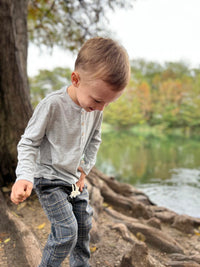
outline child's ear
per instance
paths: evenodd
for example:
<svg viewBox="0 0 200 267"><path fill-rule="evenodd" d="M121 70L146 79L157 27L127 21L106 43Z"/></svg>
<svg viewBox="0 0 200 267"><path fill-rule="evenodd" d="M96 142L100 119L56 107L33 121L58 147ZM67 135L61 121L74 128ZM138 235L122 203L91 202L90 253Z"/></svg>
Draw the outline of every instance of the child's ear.
<svg viewBox="0 0 200 267"><path fill-rule="evenodd" d="M78 73L79 72L74 72L76 71L72 72L71 76L71 80L72 84L76 87L78 87L80 83L80 77Z"/></svg>

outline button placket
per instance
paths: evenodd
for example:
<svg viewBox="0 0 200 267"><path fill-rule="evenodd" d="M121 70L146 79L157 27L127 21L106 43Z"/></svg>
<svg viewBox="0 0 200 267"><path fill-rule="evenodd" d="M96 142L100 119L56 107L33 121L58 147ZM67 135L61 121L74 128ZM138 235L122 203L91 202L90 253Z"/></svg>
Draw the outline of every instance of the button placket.
<svg viewBox="0 0 200 267"><path fill-rule="evenodd" d="M85 126L84 128L85 124L85 118L84 114L85 116L84 111L83 109L81 112L81 144L85 143L84 142L85 134L84 130Z"/></svg>

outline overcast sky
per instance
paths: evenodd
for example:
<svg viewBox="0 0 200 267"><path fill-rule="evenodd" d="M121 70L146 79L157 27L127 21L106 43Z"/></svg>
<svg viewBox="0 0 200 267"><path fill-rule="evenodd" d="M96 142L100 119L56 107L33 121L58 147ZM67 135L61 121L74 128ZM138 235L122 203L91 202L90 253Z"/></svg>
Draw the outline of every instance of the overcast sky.
<svg viewBox="0 0 200 267"><path fill-rule="evenodd" d="M149 60L157 61L161 63L168 61L177 61L184 60L192 67L200 67L200 0L137 0L134 4L133 10L119 10L109 15L110 20L109 27L115 34L115 39L119 40L124 45L128 52L130 59L141 58ZM65 52L55 49L53 56L43 51L42 53L34 47L30 45L29 49L28 64L28 74L31 76L36 74L39 69L52 69L58 66L73 68L74 57L69 52Z"/></svg>

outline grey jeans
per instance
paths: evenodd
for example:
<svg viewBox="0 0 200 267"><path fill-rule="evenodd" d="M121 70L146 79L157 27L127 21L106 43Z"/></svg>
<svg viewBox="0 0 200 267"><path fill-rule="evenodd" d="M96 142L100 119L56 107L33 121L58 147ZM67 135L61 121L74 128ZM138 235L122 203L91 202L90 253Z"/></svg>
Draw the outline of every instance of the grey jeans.
<svg viewBox="0 0 200 267"><path fill-rule="evenodd" d="M92 226L92 209L89 203L89 197L86 185L81 194L76 197L71 199L69 196L71 192L71 186L62 180L51 180L43 178L34 178L34 187L43 208L51 224L51 233L50 233L46 244L44 248L41 262L39 267L59 267L68 254L70 254L70 267L89 267L90 250L89 247L89 232Z"/></svg>

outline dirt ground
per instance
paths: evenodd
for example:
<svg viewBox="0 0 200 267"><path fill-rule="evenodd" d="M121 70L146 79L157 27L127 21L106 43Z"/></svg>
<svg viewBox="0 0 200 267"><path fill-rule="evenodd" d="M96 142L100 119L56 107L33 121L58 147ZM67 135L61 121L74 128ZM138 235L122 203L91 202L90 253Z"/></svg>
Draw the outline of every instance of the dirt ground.
<svg viewBox="0 0 200 267"><path fill-rule="evenodd" d="M131 248L131 244L127 243L127 241L124 241L117 231L112 229L108 215L104 211L98 218L99 225L102 225L99 229L100 240L96 243L90 243L91 257L90 263L92 267L117 267L119 264L123 255ZM41 248L43 248L46 242L48 235L50 231L50 224L35 194L33 194L30 198L17 206L11 203L7 194L7 203L13 214L20 217L23 222L30 227L37 237L41 245ZM62 266L65 267L69 266L68 258L63 262ZM18 267L23 267L22 265Z"/></svg>
<svg viewBox="0 0 200 267"><path fill-rule="evenodd" d="M98 221L98 228L99 240L95 243L90 243L91 257L90 263L92 267L118 267L124 255L125 254L130 251L133 246L130 242L125 241L119 232L113 229L113 222L108 214L107 215L106 209L111 208L104 202L104 210L99 214ZM176 263L170 264L171 259L173 262L173 256L177 257L177 255L171 255L163 253L156 249L148 245L148 250L150 255L164 266L195 267L200 266L200 235L193 235L184 233L179 231L164 224L162 224L162 231L169 234L177 242L183 247L185 256L188 257L186 261L182 257L182 264L176 261ZM12 203L9 199L9 192L5 194L7 204L14 215L21 219L32 231L35 234L41 245L41 250L44 246L50 231L50 224L40 205L36 194L32 194L30 198L17 206ZM63 262L62 267L68 267L69 263L68 258ZM9 246L14 246L14 244L10 242L4 245L4 249ZM195 266L191 261L190 257L196 257L197 261L195 259ZM12 265L19 267L27 267L30 265ZM10 236L8 236L3 239L8 240ZM15 260L17 263L17 255L15 255ZM22 256L18 255L19 259ZM5 267L9 266L10 265L5 265ZM1 255L1 249L0 251L0 257ZM184 260L185 264L183 265ZM158 265L154 266L158 267Z"/></svg>

